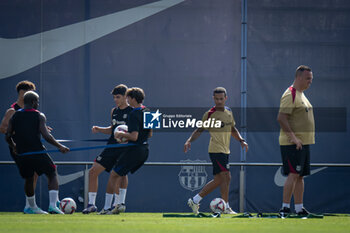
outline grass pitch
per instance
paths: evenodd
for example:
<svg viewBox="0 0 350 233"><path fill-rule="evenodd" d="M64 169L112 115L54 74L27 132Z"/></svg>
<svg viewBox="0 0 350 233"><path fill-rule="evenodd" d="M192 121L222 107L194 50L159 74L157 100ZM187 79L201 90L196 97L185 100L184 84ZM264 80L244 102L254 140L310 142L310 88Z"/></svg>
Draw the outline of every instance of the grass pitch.
<svg viewBox="0 0 350 233"><path fill-rule="evenodd" d="M277 233L298 232L318 233L323 232L327 233L350 232L350 215L327 216L322 219L257 219L235 218L225 215L220 218L163 218L162 213L125 213L118 215L95 215L97 214L84 215L80 213L76 213L72 215L25 215L22 213L0 213L0 233L12 232L21 233L30 233L67 232L71 233L108 232L143 232L148 233L165 232L169 233L176 232L204 233L241 232Z"/></svg>

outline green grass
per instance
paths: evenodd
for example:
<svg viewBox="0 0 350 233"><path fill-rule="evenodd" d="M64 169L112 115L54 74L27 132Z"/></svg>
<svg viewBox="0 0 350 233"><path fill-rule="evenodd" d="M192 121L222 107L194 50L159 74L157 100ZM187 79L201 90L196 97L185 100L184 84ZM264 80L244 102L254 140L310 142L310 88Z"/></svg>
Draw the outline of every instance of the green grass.
<svg viewBox="0 0 350 233"><path fill-rule="evenodd" d="M328 216L322 219L260 219L230 218L230 216L224 216L220 218L163 218L161 213L126 213L118 215L95 215L97 214L84 215L80 213L76 213L72 215L25 215L21 213L0 213L0 232L5 233L10 232L25 233L74 232L84 233L95 232L103 233L114 232L146 232L153 233L160 232L164 233L179 232L202 233L208 232L212 233L235 232L281 233L296 232L318 233L323 232L327 233L350 232L350 219L349 215Z"/></svg>

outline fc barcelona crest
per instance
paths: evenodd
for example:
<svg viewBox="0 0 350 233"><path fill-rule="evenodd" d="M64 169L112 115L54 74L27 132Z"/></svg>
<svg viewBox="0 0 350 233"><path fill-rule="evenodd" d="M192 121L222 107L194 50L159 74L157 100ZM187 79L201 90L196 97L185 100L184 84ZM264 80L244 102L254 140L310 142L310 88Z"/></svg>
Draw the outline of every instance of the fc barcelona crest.
<svg viewBox="0 0 350 233"><path fill-rule="evenodd" d="M200 189L206 184L207 178L207 174L205 168L205 166L195 165L183 165L179 174L179 181L182 187L189 190L194 191ZM179 162L186 163L204 163L207 161L195 160L196 161L188 160L182 160Z"/></svg>

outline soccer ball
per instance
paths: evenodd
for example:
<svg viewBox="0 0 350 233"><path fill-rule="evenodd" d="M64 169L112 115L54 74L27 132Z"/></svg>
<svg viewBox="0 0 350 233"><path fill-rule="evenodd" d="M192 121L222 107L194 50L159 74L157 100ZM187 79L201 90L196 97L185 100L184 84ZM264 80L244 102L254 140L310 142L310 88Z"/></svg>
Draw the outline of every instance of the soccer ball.
<svg viewBox="0 0 350 233"><path fill-rule="evenodd" d="M223 213L226 209L226 204L224 200L220 198L217 198L213 199L210 203L210 208L213 213Z"/></svg>
<svg viewBox="0 0 350 233"><path fill-rule="evenodd" d="M66 214L73 214L76 210L77 207L75 201L71 198L66 198L62 199L60 203L60 207L61 211L65 213Z"/></svg>
<svg viewBox="0 0 350 233"><path fill-rule="evenodd" d="M116 132L126 132L124 133L128 132L128 126L126 125L120 125L116 127L114 131L114 135ZM115 140L119 143L127 143L127 139L125 138L123 138L119 139L119 138Z"/></svg>

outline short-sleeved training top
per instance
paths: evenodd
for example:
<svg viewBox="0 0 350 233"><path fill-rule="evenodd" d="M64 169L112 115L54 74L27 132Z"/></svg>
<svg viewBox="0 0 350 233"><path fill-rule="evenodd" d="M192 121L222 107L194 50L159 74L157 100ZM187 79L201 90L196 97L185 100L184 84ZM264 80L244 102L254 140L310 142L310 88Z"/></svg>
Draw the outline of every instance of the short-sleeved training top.
<svg viewBox="0 0 350 233"><path fill-rule="evenodd" d="M291 86L284 93L281 98L280 103L280 107L279 112L284 113L289 115L289 119L288 121L292 131L293 131L297 138L301 140L303 145L314 144L315 142L315 127L314 120L313 109L311 104L305 96L303 92L298 92L295 88ZM279 145L293 145L285 132L280 128Z"/></svg>
<svg viewBox="0 0 350 233"><path fill-rule="evenodd" d="M209 131L211 138L210 136L210 140L208 150L209 153L222 153L229 154L230 152L230 147L231 129L235 126L235 122L234 117L230 108L226 107L225 106L224 111L217 111L215 107L213 107L203 115L202 120L203 121L205 121L211 118L216 120L220 120L221 122L221 128L213 128L215 127L205 128Z"/></svg>
<svg viewBox="0 0 350 233"><path fill-rule="evenodd" d="M129 116L129 114L133 109L133 108L129 106L123 109L118 108L114 108L112 114L112 123L111 121L112 127L112 132L109 139L107 144L116 144L117 142L114 137L114 131L117 126L121 125L125 125L127 124L127 120Z"/></svg>
<svg viewBox="0 0 350 233"><path fill-rule="evenodd" d="M144 129L143 126L143 118L144 112L146 112L150 111L149 109L144 106L136 108L135 108L129 113L128 124L127 122L128 128L128 132L133 133L131 132L137 131L138 133L138 137L136 142L133 143L140 144L146 144L149 137L150 131L150 129Z"/></svg>

